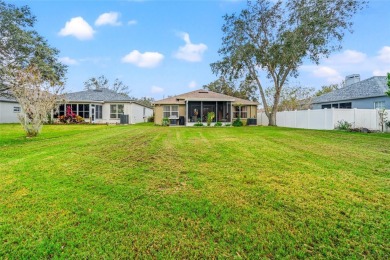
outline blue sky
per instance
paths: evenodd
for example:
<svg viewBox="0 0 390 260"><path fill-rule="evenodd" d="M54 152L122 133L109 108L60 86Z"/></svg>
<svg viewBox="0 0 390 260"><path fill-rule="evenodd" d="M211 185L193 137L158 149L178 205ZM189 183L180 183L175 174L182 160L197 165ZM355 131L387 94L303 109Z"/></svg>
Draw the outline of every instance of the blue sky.
<svg viewBox="0 0 390 260"><path fill-rule="evenodd" d="M105 75L112 83L117 77L130 87L132 97L152 97L158 100L169 95L179 94L200 88L217 78L212 73L209 65L220 58L217 52L221 45L223 14L238 12L246 6L246 1L232 0L194 1L153 1L83 0L79 1L43 0L30 1L7 1L18 6L28 4L38 20L36 30L47 39L50 45L59 49L61 60L69 66L66 87L67 92L79 91L83 89L83 82L94 76ZM371 0L369 7L355 16L353 35L347 32L343 42L343 50L322 61L319 66L306 62L300 70L300 76L290 82L318 89L323 85L341 82L346 75L357 73L363 79L376 75L383 75L390 70L390 5L388 0Z"/></svg>

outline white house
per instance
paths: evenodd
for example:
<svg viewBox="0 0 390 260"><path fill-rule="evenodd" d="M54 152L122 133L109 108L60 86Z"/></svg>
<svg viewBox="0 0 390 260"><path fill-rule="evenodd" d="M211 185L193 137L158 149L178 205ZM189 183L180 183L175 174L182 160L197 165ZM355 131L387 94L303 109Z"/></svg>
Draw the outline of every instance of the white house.
<svg viewBox="0 0 390 260"><path fill-rule="evenodd" d="M132 99L128 96L124 94L120 94L108 89L102 88L104 89L91 90L69 93L65 95L65 104L60 104L58 112L54 114L54 119L65 114L69 107L72 111L72 112L84 118L86 122L97 123L107 123L111 124L120 123L120 116L125 122L123 123L134 124L144 122L146 122L148 118L153 115L153 110L152 108Z"/></svg>
<svg viewBox="0 0 390 260"><path fill-rule="evenodd" d="M17 123L19 122L18 115L20 113L21 109L20 105L18 103L15 99L0 96L0 123Z"/></svg>

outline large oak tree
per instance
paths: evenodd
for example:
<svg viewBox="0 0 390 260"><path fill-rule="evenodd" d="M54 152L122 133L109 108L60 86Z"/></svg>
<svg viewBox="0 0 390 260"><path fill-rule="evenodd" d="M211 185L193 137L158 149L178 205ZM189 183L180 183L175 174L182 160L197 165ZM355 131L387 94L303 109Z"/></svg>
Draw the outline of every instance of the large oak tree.
<svg viewBox="0 0 390 260"><path fill-rule="evenodd" d="M47 41L34 30L34 25L36 21L36 17L31 12L28 6L18 7L12 4L8 4L0 0L0 95L6 95L10 94L11 85L17 74L21 71L33 66L38 69L41 79L51 85L62 85L65 80L66 66L59 62L58 57L59 51L48 44Z"/></svg>
<svg viewBox="0 0 390 260"><path fill-rule="evenodd" d="M297 77L299 68L306 58L317 64L322 57L327 57L333 52L341 49L341 42L347 29L351 31L353 15L365 5L367 1L351 0L299 0L275 1L259 0L254 2L248 1L247 7L238 14L224 15L225 22L222 28L223 34L223 43L218 53L223 57L220 61L211 64L212 72L235 79L249 77L253 79L260 93L265 112L269 120L269 125L276 125L276 114L282 89L290 77ZM267 102L264 87L270 79L275 90L272 103Z"/></svg>

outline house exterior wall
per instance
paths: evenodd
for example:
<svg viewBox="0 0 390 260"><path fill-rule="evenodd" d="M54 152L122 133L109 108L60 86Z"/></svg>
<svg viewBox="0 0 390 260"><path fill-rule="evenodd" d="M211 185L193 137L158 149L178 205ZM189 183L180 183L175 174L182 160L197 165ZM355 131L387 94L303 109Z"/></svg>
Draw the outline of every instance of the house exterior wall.
<svg viewBox="0 0 390 260"><path fill-rule="evenodd" d="M163 107L166 105L155 105L154 110L154 123L158 125L160 125L162 124L163 116ZM178 105L179 107L179 117L181 116L185 116L186 118L186 106L184 105ZM176 105L178 104L174 104L172 105Z"/></svg>
<svg viewBox="0 0 390 260"><path fill-rule="evenodd" d="M1 102L0 100L0 123L17 123L19 122L18 115L20 113L14 112L14 107L19 107L20 109L20 105L18 103L14 102Z"/></svg>
<svg viewBox="0 0 390 260"><path fill-rule="evenodd" d="M128 114L129 116L129 122L130 124L134 124L138 123L147 122L148 117L152 116L153 115L153 111L151 108L145 107L135 103L131 103L130 105L129 103L127 107L125 104L125 114Z"/></svg>
<svg viewBox="0 0 390 260"><path fill-rule="evenodd" d="M322 105L327 104L331 104L344 103L351 102L352 108L365 109L374 109L374 102L378 102L383 101L385 102L385 109L390 109L390 97L386 96L383 96L379 97L374 97L362 99L358 99L342 101L327 102L321 103L313 104L313 109L322 109Z"/></svg>
<svg viewBox="0 0 390 260"><path fill-rule="evenodd" d="M249 109L248 118L256 118L257 116L257 106L249 106Z"/></svg>
<svg viewBox="0 0 390 260"><path fill-rule="evenodd" d="M118 119L111 119L110 116L110 107L111 103L104 103L102 109L102 120L101 118L102 123L106 123L113 124L119 123L121 121Z"/></svg>

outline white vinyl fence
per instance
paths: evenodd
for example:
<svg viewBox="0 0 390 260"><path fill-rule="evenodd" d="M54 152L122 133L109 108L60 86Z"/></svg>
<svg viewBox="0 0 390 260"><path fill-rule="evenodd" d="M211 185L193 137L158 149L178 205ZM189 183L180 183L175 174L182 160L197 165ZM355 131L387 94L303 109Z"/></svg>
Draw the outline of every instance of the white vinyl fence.
<svg viewBox="0 0 390 260"><path fill-rule="evenodd" d="M381 130L380 122L380 118L378 110L372 109L321 109L317 110L309 110L289 111L277 112L276 121L277 126L285 127L309 129L328 130L334 129L338 122L342 120L352 123L352 127L357 128L366 128L372 130ZM268 125L268 119L264 112L262 112L257 114L257 125Z"/></svg>

